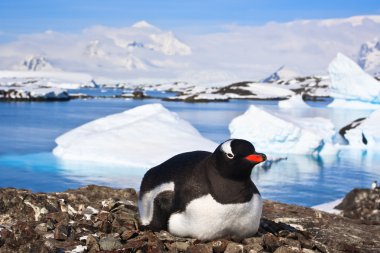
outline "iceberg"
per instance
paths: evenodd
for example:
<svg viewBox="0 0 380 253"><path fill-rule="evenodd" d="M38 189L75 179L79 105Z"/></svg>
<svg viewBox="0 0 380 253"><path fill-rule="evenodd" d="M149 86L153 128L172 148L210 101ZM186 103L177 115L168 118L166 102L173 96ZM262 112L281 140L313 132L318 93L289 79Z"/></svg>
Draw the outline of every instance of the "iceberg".
<svg viewBox="0 0 380 253"><path fill-rule="evenodd" d="M339 132L344 138L348 143L349 147L355 147L365 149L376 148L380 148L380 130L379 126L380 118L380 108L370 114L367 118L363 119L359 119L354 121L348 125L342 128Z"/></svg>
<svg viewBox="0 0 380 253"><path fill-rule="evenodd" d="M132 167L147 168L158 164L179 153L197 150L214 151L218 144L215 143L205 138L189 123L181 118L176 114L169 111L160 104L148 104L131 109L120 113L107 116L85 124L62 135L56 139L57 147L53 149L53 154L63 159L79 161L86 161L119 164Z"/></svg>
<svg viewBox="0 0 380 253"><path fill-rule="evenodd" d="M356 100L351 100L339 99L335 98L327 107L334 108L342 108L349 109L362 110L360 109L371 110L378 109L380 108L380 104L379 104L364 102Z"/></svg>
<svg viewBox="0 0 380 253"><path fill-rule="evenodd" d="M332 139L335 133L333 125L330 120L318 117L312 118L293 118L288 115L284 116L274 115L255 106L251 105L245 113L233 119L229 125L229 129L231 134L231 138L241 138L252 142L259 151L263 152L285 154L319 154L325 147L330 146L324 154L333 153L332 143Z"/></svg>
<svg viewBox="0 0 380 253"><path fill-rule="evenodd" d="M329 65L328 69L331 81L331 95L335 98L339 99L354 100L371 103L380 104L380 83L371 76L365 72L353 61L344 55L339 52L336 57Z"/></svg>

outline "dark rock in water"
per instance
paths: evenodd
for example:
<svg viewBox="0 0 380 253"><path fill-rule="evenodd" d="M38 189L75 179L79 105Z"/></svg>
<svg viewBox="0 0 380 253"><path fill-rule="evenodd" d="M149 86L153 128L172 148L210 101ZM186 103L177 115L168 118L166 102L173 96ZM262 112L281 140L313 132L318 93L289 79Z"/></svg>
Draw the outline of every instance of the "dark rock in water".
<svg viewBox="0 0 380 253"><path fill-rule="evenodd" d="M137 89L135 90L134 90L132 94L133 96L133 98L138 99L142 99L146 97L146 95L145 95L143 90Z"/></svg>
<svg viewBox="0 0 380 253"><path fill-rule="evenodd" d="M182 238L171 235L168 231L155 232L139 230L137 207L137 193L132 189L116 189L91 185L86 187L59 193L33 193L29 191L9 188L0 189L0 252L10 253L39 252L45 253L56 252L208 252L220 253L225 252L275 252L279 253L286 252L380 252L380 225L367 225L362 222L322 212L309 208L269 201L264 201L263 214L259 231L254 237L246 238L241 241L232 241L228 238L221 238L217 240L203 242L192 238ZM377 192L373 191L369 193L360 193L361 198L366 196L372 199ZM366 204L364 210L372 206Z"/></svg>
<svg viewBox="0 0 380 253"><path fill-rule="evenodd" d="M370 224L380 225L380 188L374 189L354 189L346 195L342 202L337 206L335 208L342 211L342 216L354 219L359 219L365 223Z"/></svg>

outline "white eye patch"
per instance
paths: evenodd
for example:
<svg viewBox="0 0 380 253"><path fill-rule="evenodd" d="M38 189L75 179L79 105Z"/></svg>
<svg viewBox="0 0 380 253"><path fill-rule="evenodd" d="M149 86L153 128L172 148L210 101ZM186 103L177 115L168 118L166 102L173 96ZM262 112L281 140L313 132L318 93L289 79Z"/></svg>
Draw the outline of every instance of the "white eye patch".
<svg viewBox="0 0 380 253"><path fill-rule="evenodd" d="M232 151L231 144L232 140L230 140L225 142L221 145L221 149L226 155L229 159L233 159L234 157L234 155Z"/></svg>

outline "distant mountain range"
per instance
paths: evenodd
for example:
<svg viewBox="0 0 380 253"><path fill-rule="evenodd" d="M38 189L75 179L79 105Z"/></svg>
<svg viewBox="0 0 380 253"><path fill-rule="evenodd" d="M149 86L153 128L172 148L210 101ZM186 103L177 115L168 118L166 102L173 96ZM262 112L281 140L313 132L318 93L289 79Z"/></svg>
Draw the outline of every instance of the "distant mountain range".
<svg viewBox="0 0 380 253"><path fill-rule="evenodd" d="M379 39L375 39L373 40L362 44L357 57L357 62L362 69L371 74L376 76L380 76L380 41Z"/></svg>
<svg viewBox="0 0 380 253"><path fill-rule="evenodd" d="M57 70L52 65L46 58L47 57L39 56L28 56L19 64L13 67L14 70L18 70L35 71L46 71Z"/></svg>
<svg viewBox="0 0 380 253"><path fill-rule="evenodd" d="M76 34L62 33L54 31L47 31L43 33L20 36L17 40L6 43L0 43L0 70L55 71L57 70L88 73L101 82L159 83L181 81L207 86L227 84L240 81L259 80L270 82L302 76L327 75L327 65L339 51L357 60L358 64L365 70L374 75L380 75L380 41L374 38L380 33L380 16L362 16L342 19L310 20L301 20L285 23L270 23L260 26L233 26L224 28L221 32L202 34L182 34L178 36L174 32L161 29L145 21L138 22L128 27L119 28L100 26L91 27Z"/></svg>

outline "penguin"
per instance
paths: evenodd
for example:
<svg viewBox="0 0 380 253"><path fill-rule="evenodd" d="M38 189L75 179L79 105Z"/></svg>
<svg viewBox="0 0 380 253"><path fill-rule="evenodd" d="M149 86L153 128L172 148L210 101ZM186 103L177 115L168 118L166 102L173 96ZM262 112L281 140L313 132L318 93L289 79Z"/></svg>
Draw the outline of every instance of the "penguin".
<svg viewBox="0 0 380 253"><path fill-rule="evenodd" d="M378 188L376 179L375 181L372 182L371 186L371 190L374 190Z"/></svg>
<svg viewBox="0 0 380 253"><path fill-rule="evenodd" d="M254 166L266 160L266 155L255 151L254 147L250 142L240 139L229 139L218 146L213 153L205 151L196 151L178 154L159 165L148 170L144 176L141 184L138 205L140 216L140 221L143 228L155 231L166 230L174 235L182 237L191 237L204 241L227 237L239 240L254 235L259 227L262 210L262 198L257 188L251 179L251 172Z"/></svg>

